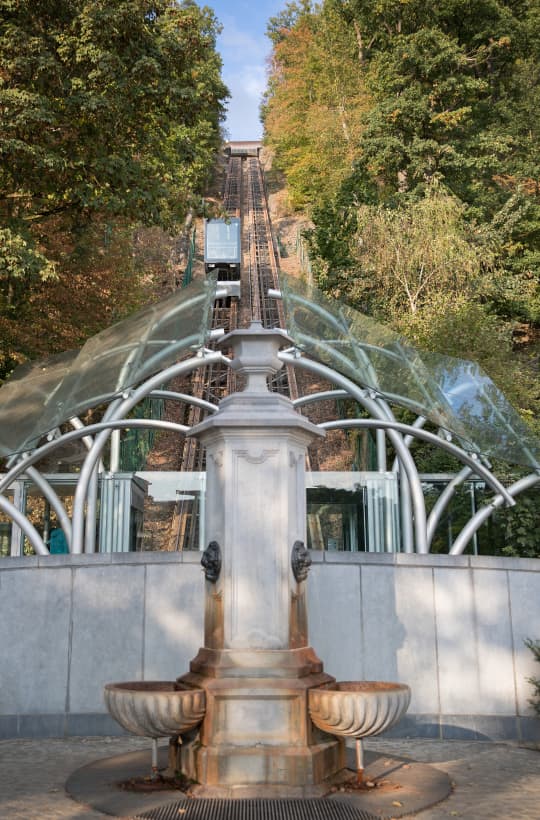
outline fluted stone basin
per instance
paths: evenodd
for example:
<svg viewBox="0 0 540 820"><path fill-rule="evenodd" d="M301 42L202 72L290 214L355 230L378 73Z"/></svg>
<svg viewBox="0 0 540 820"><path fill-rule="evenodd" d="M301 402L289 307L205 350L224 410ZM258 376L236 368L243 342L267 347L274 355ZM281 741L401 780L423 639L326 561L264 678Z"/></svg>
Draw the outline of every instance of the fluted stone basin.
<svg viewBox="0 0 540 820"><path fill-rule="evenodd" d="M342 681L309 690L309 711L311 719L316 726L325 732L334 735L360 738L381 733L397 723L405 713L409 705L411 695L410 688L406 684L375 681Z"/></svg>
<svg viewBox="0 0 540 820"><path fill-rule="evenodd" d="M198 725L203 719L206 708L206 697L203 689L184 687L173 681L146 681L142 682L131 682L111 683L104 686L105 703L110 714L121 726L131 733L152 738L165 737L183 734Z"/></svg>

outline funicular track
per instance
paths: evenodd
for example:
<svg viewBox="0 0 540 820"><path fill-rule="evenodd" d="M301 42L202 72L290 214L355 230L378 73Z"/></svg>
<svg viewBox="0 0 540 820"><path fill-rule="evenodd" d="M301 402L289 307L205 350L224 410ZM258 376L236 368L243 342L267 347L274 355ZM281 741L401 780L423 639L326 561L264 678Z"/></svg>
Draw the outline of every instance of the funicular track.
<svg viewBox="0 0 540 820"><path fill-rule="evenodd" d="M258 158L246 157L243 168L243 196L242 207L244 222L243 231L247 244L247 259L244 265L244 277L242 283L242 293L246 295L243 302L249 306L249 320L260 320L265 328L284 328L284 319L280 301L268 296L268 289L279 289L278 268L278 255L276 251L271 225L262 169ZM270 386L272 390L297 399L297 389L293 371L289 368L283 368L273 379Z"/></svg>
<svg viewBox="0 0 540 820"><path fill-rule="evenodd" d="M224 187L223 206L229 216L238 216L242 221L241 299L216 299L212 321L212 329L223 328L226 333L239 327L247 327L252 320L260 320L265 328L284 327L281 304L268 296L268 288L279 288L278 271L278 256L274 243L262 170L258 158L236 156L229 158ZM196 549L198 545L198 496L187 499L181 496L176 505L171 528L172 538L169 542L174 550ZM215 404L235 389L234 373L229 367L214 365L196 372L190 386L192 395ZM185 472L196 472L205 470L204 450L195 439L184 439L180 459L180 471ZM294 399L297 395L296 382L292 370L284 368L273 378L270 388ZM188 411L186 423L192 426L203 420L205 411L191 406Z"/></svg>
<svg viewBox="0 0 540 820"><path fill-rule="evenodd" d="M224 187L223 206L229 216L239 216L242 221L242 238L241 299L225 298L216 300L212 320L212 329L223 328L226 333L238 328L248 326L252 320L260 320L266 328L285 327L280 303L268 296L268 288L279 288L278 273L278 257L274 243L262 170L258 158L235 156L229 159ZM236 389L234 371L222 365L214 365L195 372L189 389L192 395L215 404ZM174 512L169 542L175 550L196 549L198 544L198 497L187 499L181 495ZM184 439L180 459L180 469L184 472L196 472L205 470L204 450L195 439ZM272 390L294 398L298 396L293 372L285 368L274 377L270 386ZM185 422L193 427L203 419L205 411L190 405Z"/></svg>

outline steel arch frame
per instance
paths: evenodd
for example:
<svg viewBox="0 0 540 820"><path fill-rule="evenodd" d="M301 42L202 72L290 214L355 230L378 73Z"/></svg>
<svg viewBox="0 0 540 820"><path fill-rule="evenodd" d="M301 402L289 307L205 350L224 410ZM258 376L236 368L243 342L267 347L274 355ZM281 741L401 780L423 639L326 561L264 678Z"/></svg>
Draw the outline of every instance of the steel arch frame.
<svg viewBox="0 0 540 820"><path fill-rule="evenodd" d="M458 486L474 473L483 479L495 493L492 500L473 515L456 539L450 550L451 555L461 554L479 527L498 507L514 505L518 493L540 482L540 474L532 473L506 489L486 465L478 458L452 442L422 429L424 419L420 416L411 426L397 422L389 404L371 388L364 388L332 368L304 355L296 347L279 353L279 357L283 363L312 372L334 384L337 389L302 396L293 403L297 409L324 399L348 397L358 402L372 418L338 420L320 423L320 427L327 430L353 428L374 430L391 441L397 454L392 470L401 474L403 520L410 523L410 533L405 532L404 552L428 553L436 526ZM101 422L85 426L79 419L70 419L74 430L57 435L50 433L47 441L32 452L21 455L0 481L0 494L15 480L24 474L33 481L54 508L72 554L93 551L95 547L85 535L85 518L87 522L87 532L93 529L98 470L104 449L114 430L137 428L172 430L183 435L190 430L188 426L156 419L127 419L127 415L144 397L151 396L196 404L208 412L216 413L216 406L185 394L163 389L162 385L175 377L218 362L230 365L230 360L221 353L203 349L189 359L170 366L120 395L109 396L109 405ZM413 440L426 441L454 455L465 465L444 490L430 515L426 517L423 493L417 468L410 451ZM51 485L34 465L44 457L62 445L82 438L88 451L77 483L72 520L67 516L65 508ZM21 528L38 554L47 555L48 550L40 535L27 518L4 496L0 495L0 508ZM379 451L379 472L382 463Z"/></svg>

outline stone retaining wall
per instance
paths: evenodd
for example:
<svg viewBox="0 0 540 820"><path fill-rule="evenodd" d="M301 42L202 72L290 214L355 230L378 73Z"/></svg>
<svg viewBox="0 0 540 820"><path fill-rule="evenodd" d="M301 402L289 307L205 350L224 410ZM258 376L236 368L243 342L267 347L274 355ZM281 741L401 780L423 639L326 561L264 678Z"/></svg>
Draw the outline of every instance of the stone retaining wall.
<svg viewBox="0 0 540 820"><path fill-rule="evenodd" d="M310 641L325 664L325 670L339 679L398 680L411 684L413 695L408 717L390 733L396 736L540 740L540 723L528 702L533 690L526 678L540 673L524 638L540 639L540 560L318 552L314 553L309 583ZM0 738L120 734L122 730L107 716L101 696L104 682L145 679L170 680L185 672L202 641L203 578L197 553L132 553L124 554L6 558L0 562L0 614L2 629L0 656Z"/></svg>

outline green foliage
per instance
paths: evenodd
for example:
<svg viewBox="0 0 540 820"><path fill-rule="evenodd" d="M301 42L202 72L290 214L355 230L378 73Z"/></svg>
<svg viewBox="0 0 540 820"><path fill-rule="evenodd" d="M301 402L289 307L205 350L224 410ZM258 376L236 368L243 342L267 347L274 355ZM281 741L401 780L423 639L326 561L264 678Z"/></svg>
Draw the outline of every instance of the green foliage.
<svg viewBox="0 0 540 820"><path fill-rule="evenodd" d="M509 557L540 558L540 526L538 504L538 493L522 495L517 506L505 511L503 522L504 544L499 553Z"/></svg>
<svg viewBox="0 0 540 820"><path fill-rule="evenodd" d="M540 318L540 145L537 114L540 101L540 8L537 0L406 0L324 0L320 6L301 5L274 33L270 80L265 112L265 135L288 182L294 205L306 209L313 225L307 235L315 277L320 288L399 330L421 348L479 361L529 421L534 421L540 395L536 351L516 353L511 340L516 321L526 325L531 341ZM321 100L334 124L333 143L321 152L320 134L329 127L321 115ZM338 110L344 110L354 125L349 142L340 141ZM356 89L356 98L342 76L346 70ZM342 43L336 68L334 44ZM337 92L331 81L331 71L339 80ZM330 41L322 35L325 27L333 33Z"/></svg>
<svg viewBox="0 0 540 820"><path fill-rule="evenodd" d="M530 677L526 679L534 687L534 695L529 701L538 715L540 715L540 678ZM525 644L532 652L536 661L540 662L540 641L536 640L526 639Z"/></svg>
<svg viewBox="0 0 540 820"><path fill-rule="evenodd" d="M368 96L358 63L354 31L346 26L331 8L314 11L308 1L300 4L289 4L283 13L270 21L268 33L274 45L268 88L262 110L267 142L275 152L275 166L286 172L290 198L294 207L312 206L335 191L345 179L357 150L361 113L365 109Z"/></svg>
<svg viewBox="0 0 540 820"><path fill-rule="evenodd" d="M169 224L183 215L188 195L199 182L219 138L219 121L226 92L219 78L220 63L215 50L215 22L211 12L188 2L178 5L170 0L123 0L117 3L75 0L56 3L23 1L18 3L1 2L0 49L0 103L3 112L0 140L2 162L0 187L4 197L18 195L6 202L6 215L24 220L38 219L57 211L99 212L126 216L153 224Z"/></svg>
<svg viewBox="0 0 540 820"><path fill-rule="evenodd" d="M95 332L139 300L141 279L133 259L132 233L140 224L176 231L192 204L198 201L213 168L213 158L221 142L220 125L227 92L220 78L221 61L214 46L219 29L212 11L188 0L178 3L173 0L17 0L0 0L0 283L3 289L0 304L0 373L26 356L52 352L69 340L77 344L86 332Z"/></svg>
<svg viewBox="0 0 540 820"><path fill-rule="evenodd" d="M473 230L464 218L464 208L461 202L433 183L422 198L396 208L389 208L382 205L361 205L356 208L356 226L349 245L349 252L357 272L354 279L338 267L336 274L330 267L324 282L327 287L334 285L334 279L348 300L363 306L364 312L389 318L393 321L405 314L414 314L424 306L428 305L433 297L442 291L452 298L456 295L475 291L489 263L489 250L481 232ZM321 234L314 231L314 239Z"/></svg>
<svg viewBox="0 0 540 820"><path fill-rule="evenodd" d="M0 228L0 311L11 312L16 309L21 293L25 292L29 282L46 280L55 277L55 266L40 252L36 248L31 239L14 232L9 228Z"/></svg>

